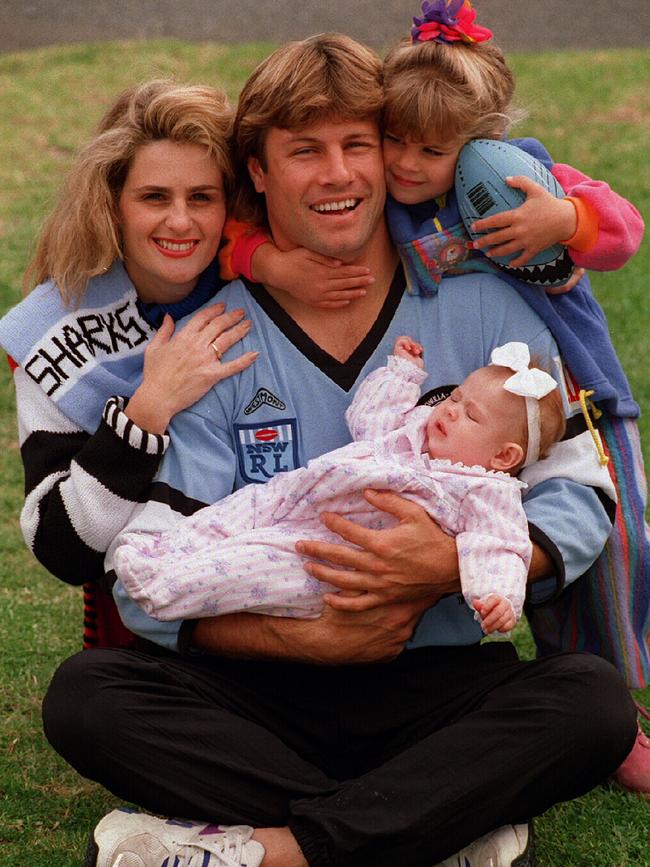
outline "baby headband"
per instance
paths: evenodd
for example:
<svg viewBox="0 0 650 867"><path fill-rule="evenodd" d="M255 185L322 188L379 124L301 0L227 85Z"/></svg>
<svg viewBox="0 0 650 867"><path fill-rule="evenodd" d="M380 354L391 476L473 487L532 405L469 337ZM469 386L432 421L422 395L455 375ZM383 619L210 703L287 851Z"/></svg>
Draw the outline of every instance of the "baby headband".
<svg viewBox="0 0 650 867"><path fill-rule="evenodd" d="M413 43L429 41L452 44L457 42L474 43L483 42L492 38L493 34L489 29L474 23L476 18L476 12L472 7L469 0L425 0L422 4L422 18L414 17L411 33Z"/></svg>
<svg viewBox="0 0 650 867"><path fill-rule="evenodd" d="M547 373L538 368L529 368L530 354L528 346L521 342L510 342L494 349L491 354L490 364L509 368L516 372L504 382L503 388L512 393L525 398L528 429L528 446L523 467L527 466L535 462L539 457L540 437L541 432L540 423L539 400L558 387L556 381Z"/></svg>

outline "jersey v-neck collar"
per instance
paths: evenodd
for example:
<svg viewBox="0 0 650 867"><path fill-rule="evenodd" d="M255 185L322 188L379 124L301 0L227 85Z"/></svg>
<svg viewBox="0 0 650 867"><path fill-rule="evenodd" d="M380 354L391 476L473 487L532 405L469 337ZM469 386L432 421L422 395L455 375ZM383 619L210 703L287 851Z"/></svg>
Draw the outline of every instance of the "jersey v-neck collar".
<svg viewBox="0 0 650 867"><path fill-rule="evenodd" d="M346 361L340 362L314 342L261 284L256 284L244 279L242 281L251 295L267 315L300 353L343 390L348 391L353 387L365 365L378 346L392 321L405 289L405 275L400 264L395 273L385 300L375 321L365 336Z"/></svg>

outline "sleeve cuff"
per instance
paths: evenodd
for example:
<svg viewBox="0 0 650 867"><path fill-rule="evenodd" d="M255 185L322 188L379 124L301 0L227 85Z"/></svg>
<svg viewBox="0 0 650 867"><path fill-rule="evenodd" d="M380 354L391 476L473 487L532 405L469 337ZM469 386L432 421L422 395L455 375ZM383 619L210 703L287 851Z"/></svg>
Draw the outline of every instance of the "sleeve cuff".
<svg viewBox="0 0 650 867"><path fill-rule="evenodd" d="M128 402L123 396L113 396L108 399L103 412L103 420L112 431L122 440L135 450L159 457L163 455L169 443L169 436L165 434L152 434L140 428L125 414L124 410Z"/></svg>
<svg viewBox="0 0 650 867"><path fill-rule="evenodd" d="M233 280L240 276L254 282L251 269L253 255L257 248L270 240L266 232L252 224L239 221L231 217L226 222L222 235L223 244L219 252L220 274L221 278L227 281Z"/></svg>
<svg viewBox="0 0 650 867"><path fill-rule="evenodd" d="M427 371L405 358L394 355L389 355L387 364L388 370L407 382L413 382L420 385L425 381L428 375Z"/></svg>
<svg viewBox="0 0 650 867"><path fill-rule="evenodd" d="M181 625L178 635L178 651L182 656L189 657L197 657L204 656L207 652L192 645L193 633L198 620L185 620Z"/></svg>
<svg viewBox="0 0 650 867"><path fill-rule="evenodd" d="M579 252L587 252L593 249L596 245L598 237L599 227L599 222L598 215L594 208L583 198L572 196L566 196L565 200L571 202L576 211L577 223L577 227L573 236L566 240L559 242Z"/></svg>
<svg viewBox="0 0 650 867"><path fill-rule="evenodd" d="M554 576L534 582L528 584L526 602L532 605L539 605L547 603L556 599L564 589L566 577L563 559L559 550L547 535L540 529L529 522L528 527L531 540L543 548L553 563L554 569Z"/></svg>
<svg viewBox="0 0 650 867"><path fill-rule="evenodd" d="M234 247L232 255L232 268L235 273L240 274L251 282L256 282L252 272L252 259L255 252L261 245L270 242L268 235L260 229L251 233L242 235L237 241Z"/></svg>

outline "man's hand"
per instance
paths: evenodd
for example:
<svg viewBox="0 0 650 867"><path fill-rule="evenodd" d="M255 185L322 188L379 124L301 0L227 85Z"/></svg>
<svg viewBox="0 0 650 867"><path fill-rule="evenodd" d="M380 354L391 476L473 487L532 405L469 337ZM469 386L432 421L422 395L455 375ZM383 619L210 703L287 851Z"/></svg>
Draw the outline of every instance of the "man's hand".
<svg viewBox="0 0 650 867"><path fill-rule="evenodd" d="M433 605L441 596L460 589L455 540L442 531L420 506L393 493L367 490L364 495L370 504L398 518L398 525L384 530L373 530L362 527L352 521L334 513L322 513L320 517L326 527L354 546L313 541L301 541L296 546L299 553L343 568L335 568L320 562L311 562L304 567L313 577L358 595L326 594L324 598L328 605L340 611L358 612L389 604L426 599Z"/></svg>
<svg viewBox="0 0 650 867"><path fill-rule="evenodd" d="M323 665L337 665L379 662L393 659L402 652L406 643L411 637L420 617L433 601L424 597L420 599L359 611L336 610L327 605L321 617L315 620L301 621L303 628L297 631L294 626L298 621L285 620L271 625L290 653L294 652L297 659Z"/></svg>
<svg viewBox="0 0 650 867"><path fill-rule="evenodd" d="M193 645L207 651L240 658L275 658L325 665L338 665L387 661L401 653L423 613L443 595L460 589L455 540L443 532L421 507L393 493L368 490L365 494L369 504L398 518L397 526L384 530L369 530L331 512L320 516L324 524L339 535L347 545L303 540L296 545L301 553L339 565L341 569L314 562L306 567L313 576L341 588L342 593L325 595L326 607L320 618L304 620L249 614L232 614L198 621L193 634Z"/></svg>
<svg viewBox="0 0 650 867"><path fill-rule="evenodd" d="M336 611L328 605L318 619L293 619L245 613L203 619L197 622L192 638L192 644L197 648L224 656L252 659L271 658L322 665L340 665L387 661L399 655L412 634L422 613L435 601L424 598L414 601L384 606L361 612Z"/></svg>

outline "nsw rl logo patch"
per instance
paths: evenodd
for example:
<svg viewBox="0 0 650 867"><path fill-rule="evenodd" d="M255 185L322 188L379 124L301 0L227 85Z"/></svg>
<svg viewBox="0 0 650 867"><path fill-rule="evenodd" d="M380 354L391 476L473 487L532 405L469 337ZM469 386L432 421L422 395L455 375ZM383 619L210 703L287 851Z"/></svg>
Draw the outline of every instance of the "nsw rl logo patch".
<svg viewBox="0 0 650 867"><path fill-rule="evenodd" d="M299 467L297 443L297 426L296 419L286 419L277 421L270 421L254 424L234 424L240 473L243 479L248 482L264 483L276 475Z"/></svg>

